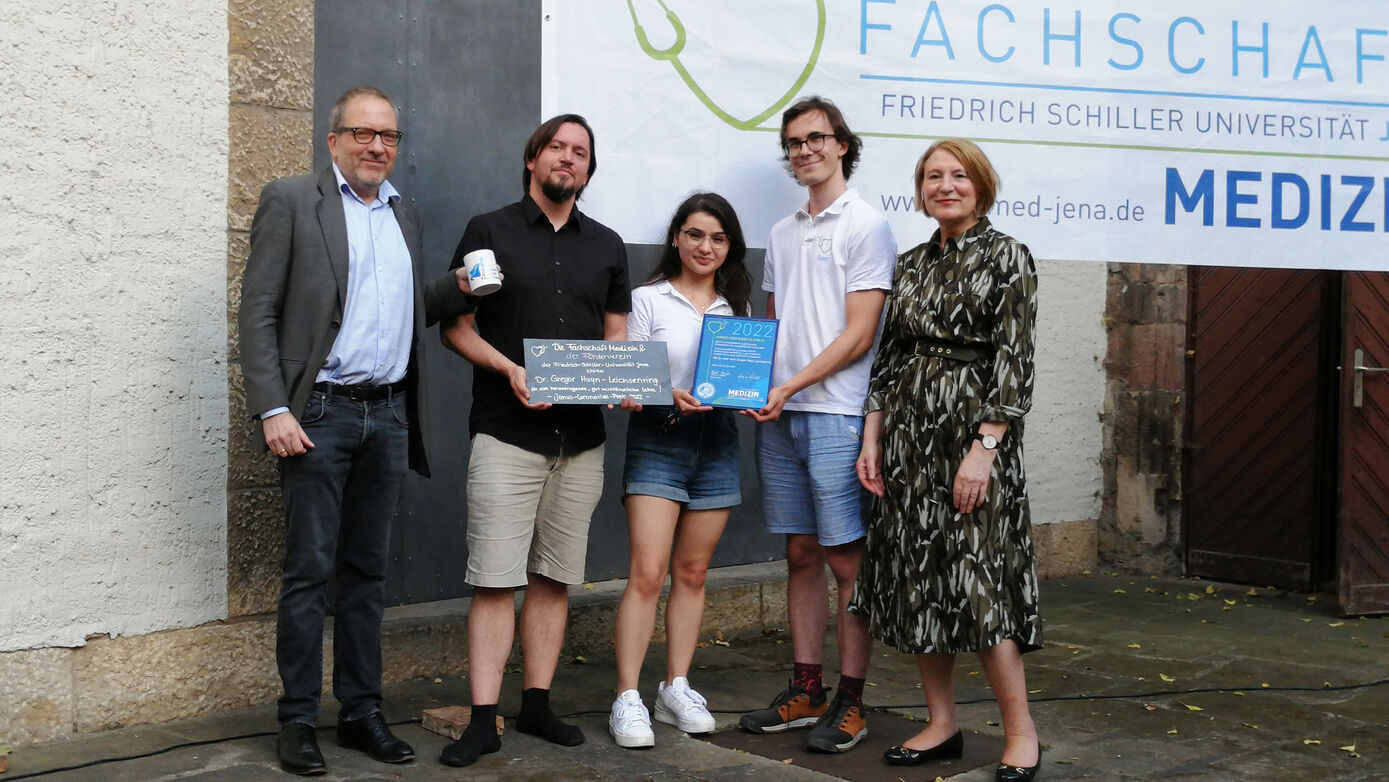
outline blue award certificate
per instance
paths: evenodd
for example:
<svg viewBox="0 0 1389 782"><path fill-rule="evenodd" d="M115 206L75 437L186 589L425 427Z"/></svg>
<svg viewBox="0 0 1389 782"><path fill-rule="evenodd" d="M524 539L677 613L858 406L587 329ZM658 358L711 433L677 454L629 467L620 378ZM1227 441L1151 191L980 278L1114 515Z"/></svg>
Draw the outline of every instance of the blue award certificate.
<svg viewBox="0 0 1389 782"><path fill-rule="evenodd" d="M703 320L692 393L701 403L717 407L759 409L765 405L770 388L779 322L775 319L706 315Z"/></svg>

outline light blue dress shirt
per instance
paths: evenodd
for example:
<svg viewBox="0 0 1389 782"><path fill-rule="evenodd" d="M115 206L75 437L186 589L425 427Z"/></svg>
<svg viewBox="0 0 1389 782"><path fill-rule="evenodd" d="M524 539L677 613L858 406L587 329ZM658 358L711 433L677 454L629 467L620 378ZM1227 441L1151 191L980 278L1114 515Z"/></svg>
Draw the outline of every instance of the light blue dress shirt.
<svg viewBox="0 0 1389 782"><path fill-rule="evenodd" d="M340 328L325 363L317 373L316 381L342 385L386 385L402 380L407 373L413 336L414 304L413 270L408 248L391 206L401 196L388 181L382 182L376 199L370 205L358 197L345 180L337 165L333 164L346 220L349 255L348 289ZM287 411L284 407L265 411L262 419Z"/></svg>
<svg viewBox="0 0 1389 782"><path fill-rule="evenodd" d="M408 248L390 204L401 197L388 181L382 182L376 199L368 205L350 188L335 163L333 169L341 191L349 244L349 279L341 327L325 364L317 374L317 381L346 385L386 385L402 380L407 372L413 335L414 297L413 272Z"/></svg>

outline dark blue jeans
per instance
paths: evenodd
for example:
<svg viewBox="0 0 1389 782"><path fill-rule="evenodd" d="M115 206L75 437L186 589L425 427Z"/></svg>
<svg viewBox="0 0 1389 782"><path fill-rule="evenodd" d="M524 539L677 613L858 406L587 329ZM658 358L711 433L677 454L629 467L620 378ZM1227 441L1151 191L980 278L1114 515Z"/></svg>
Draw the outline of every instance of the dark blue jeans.
<svg viewBox="0 0 1389 782"><path fill-rule="evenodd" d="M334 660L333 693L340 703L339 720L359 719L380 710L382 667L380 640L390 527L408 465L408 415L405 396L399 393L381 401L362 402L314 391L300 423L315 447L305 454L281 460L281 481L287 520L284 561L278 610L276 659L285 692L278 702L278 719L281 726L296 722L312 724L318 719L322 676L322 637L332 583L336 597L333 643Z"/></svg>

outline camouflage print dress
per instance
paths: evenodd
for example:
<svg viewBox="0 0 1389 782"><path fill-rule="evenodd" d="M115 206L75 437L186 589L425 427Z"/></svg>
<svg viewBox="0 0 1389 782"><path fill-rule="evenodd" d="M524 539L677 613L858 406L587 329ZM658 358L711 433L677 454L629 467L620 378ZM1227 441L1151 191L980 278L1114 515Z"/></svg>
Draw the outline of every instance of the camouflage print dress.
<svg viewBox="0 0 1389 782"><path fill-rule="evenodd" d="M976 651L1013 638L1024 652L1040 648L1041 630L1029 511L1022 460L1023 415L1029 410L1032 392L1036 278L1034 262L1026 246L993 229L986 217L941 248L938 236L900 256L886 315L881 346L873 367L868 410L882 410L882 470L886 493L875 505L850 610L869 617L873 637L909 653ZM952 498L954 477L981 424L986 421L1009 423L996 455L985 504L968 515L956 511ZM960 343L989 343L993 356L968 363L912 353L917 340L925 338Z"/></svg>

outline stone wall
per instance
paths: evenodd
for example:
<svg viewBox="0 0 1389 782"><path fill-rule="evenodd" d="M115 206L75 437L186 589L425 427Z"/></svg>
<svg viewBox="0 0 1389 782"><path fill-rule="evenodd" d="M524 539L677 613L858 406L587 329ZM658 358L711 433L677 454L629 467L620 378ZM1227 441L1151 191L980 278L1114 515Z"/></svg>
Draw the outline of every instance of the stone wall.
<svg viewBox="0 0 1389 782"><path fill-rule="evenodd" d="M282 548L282 512L276 464L256 439L243 392L236 322L241 276L249 246L249 231L262 186L277 178L310 172L312 161L314 6L312 0L231 0L227 6L229 34L229 189L226 213L227 291L226 323L229 357L228 385L230 396L227 486L228 510L226 590L229 616L243 616L274 610Z"/></svg>
<svg viewBox="0 0 1389 782"><path fill-rule="evenodd" d="M226 195L226 4L201 0L173 4L54 0L41 4L5 3L0 11L0 84L4 85L6 153L0 163L0 259L0 551L0 651L80 646L93 636L141 634L219 619L225 615L226 383L224 220ZM39 705L6 700L0 712Z"/></svg>
<svg viewBox="0 0 1389 782"><path fill-rule="evenodd" d="M1182 445L1184 428L1185 358L1187 308L1186 267L1165 265L1111 264L1109 268L1107 316L1108 343L1104 438L1105 485L1098 543L1102 558L1108 563L1154 573L1177 573L1180 567Z"/></svg>

